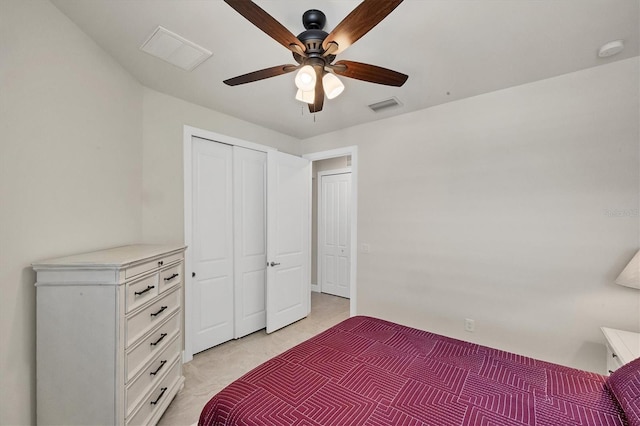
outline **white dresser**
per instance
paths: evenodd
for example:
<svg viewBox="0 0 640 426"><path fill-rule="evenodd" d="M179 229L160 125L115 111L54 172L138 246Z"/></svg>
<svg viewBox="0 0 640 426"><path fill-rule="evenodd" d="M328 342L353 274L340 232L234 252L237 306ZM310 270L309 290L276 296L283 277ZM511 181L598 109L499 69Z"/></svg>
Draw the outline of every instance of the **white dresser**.
<svg viewBox="0 0 640 426"><path fill-rule="evenodd" d="M605 327L600 328L606 339L607 357L607 370L608 374L612 373L620 367L640 357L640 333L614 329Z"/></svg>
<svg viewBox="0 0 640 426"><path fill-rule="evenodd" d="M32 265L37 274L37 419L39 424L88 425L132 425L155 424L183 384L182 367L183 328L182 323L182 287L184 272L184 245L131 245L36 262Z"/></svg>

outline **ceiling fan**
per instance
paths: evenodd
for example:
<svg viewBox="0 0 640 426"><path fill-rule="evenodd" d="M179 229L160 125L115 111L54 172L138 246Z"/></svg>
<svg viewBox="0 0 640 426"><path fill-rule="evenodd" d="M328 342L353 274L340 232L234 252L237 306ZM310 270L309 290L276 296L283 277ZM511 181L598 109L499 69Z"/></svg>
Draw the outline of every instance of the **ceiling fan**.
<svg viewBox="0 0 640 426"><path fill-rule="evenodd" d="M379 84L401 87L409 76L392 70L373 65L358 62L342 60L333 63L337 55L345 50L373 28L395 9L404 0L365 0L361 3L329 33L323 31L326 20L324 13L314 9L306 11L303 15L303 24L306 30L296 37L274 18L250 0L224 0L236 11L276 41L291 51L298 65L288 64L276 66L256 71L225 80L225 84L232 86L248 83L292 72L298 70L295 80L298 91L296 99L308 103L311 113L322 111L325 95L331 100L343 92L344 86L335 74L346 77Z"/></svg>

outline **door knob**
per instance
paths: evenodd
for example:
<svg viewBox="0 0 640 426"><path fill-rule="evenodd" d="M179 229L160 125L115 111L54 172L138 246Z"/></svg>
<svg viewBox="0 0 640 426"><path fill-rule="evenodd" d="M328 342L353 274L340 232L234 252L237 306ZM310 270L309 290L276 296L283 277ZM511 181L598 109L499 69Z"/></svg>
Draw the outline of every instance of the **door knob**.
<svg viewBox="0 0 640 426"><path fill-rule="evenodd" d="M270 264L271 267L277 266L281 264L279 263L277 263L272 261Z"/></svg>

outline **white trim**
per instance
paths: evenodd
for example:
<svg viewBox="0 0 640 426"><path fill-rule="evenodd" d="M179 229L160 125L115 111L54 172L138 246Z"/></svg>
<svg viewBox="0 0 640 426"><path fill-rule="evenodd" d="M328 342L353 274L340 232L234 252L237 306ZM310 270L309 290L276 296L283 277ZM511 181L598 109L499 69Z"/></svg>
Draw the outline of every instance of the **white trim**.
<svg viewBox="0 0 640 426"><path fill-rule="evenodd" d="M347 167L343 168L329 170L319 171L317 176L327 176L331 175L344 174L351 173L351 167Z"/></svg>
<svg viewBox="0 0 640 426"><path fill-rule="evenodd" d="M320 293L320 286L317 284L312 283L310 284L311 292L315 292Z"/></svg>
<svg viewBox="0 0 640 426"><path fill-rule="evenodd" d="M191 288L193 284L192 279L191 253L192 239L192 220L193 216L192 207L192 136L192 129L184 125L183 134L183 164L184 174L183 179L184 191L184 240L186 248L185 252L184 295L184 340L183 363L187 363L193 359L192 344L192 324L190 312L187 308L192 306L192 298Z"/></svg>
<svg viewBox="0 0 640 426"><path fill-rule="evenodd" d="M188 138L190 143L191 137L197 137L229 145L241 147L263 152L279 151L275 148L251 142L214 132L185 125L184 128L185 139L188 132Z"/></svg>
<svg viewBox="0 0 640 426"><path fill-rule="evenodd" d="M350 315L353 316L357 315L357 249L358 245L357 238L357 218L358 170L358 146L350 146L341 148L325 151L306 154L301 157L314 161L351 155L351 161L352 184L351 195L351 250L350 293Z"/></svg>
<svg viewBox="0 0 640 426"><path fill-rule="evenodd" d="M351 167L321 171L317 173L316 187L317 201L317 242L316 252L317 260L316 258L317 266L317 284L318 292L322 292L322 259L321 250L324 240L321 236L325 228L321 229L320 222L321 224L320 216L323 204L322 189L321 185L322 177L343 174L351 173ZM351 281L349 284L349 289L351 289Z"/></svg>
<svg viewBox="0 0 640 426"><path fill-rule="evenodd" d="M183 130L183 153L184 211L184 238L186 247L185 256L185 271L184 294L185 301L184 308L184 343L183 362L186 363L193 359L192 344L193 337L192 332L191 308L193 301L193 297L191 290L193 285L192 280L192 256L191 252L193 225L192 198L192 138L196 137L224 144L241 147L263 152L277 151L277 149L256 143L246 141L206 130L184 125Z"/></svg>

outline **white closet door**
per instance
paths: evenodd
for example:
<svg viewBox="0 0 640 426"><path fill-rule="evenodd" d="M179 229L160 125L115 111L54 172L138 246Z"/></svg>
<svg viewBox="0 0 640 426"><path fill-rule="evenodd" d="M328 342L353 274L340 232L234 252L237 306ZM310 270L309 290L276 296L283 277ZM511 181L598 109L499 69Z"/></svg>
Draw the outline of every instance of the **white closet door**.
<svg viewBox="0 0 640 426"><path fill-rule="evenodd" d="M235 337L238 338L266 327L265 295L266 275L266 169L267 157L266 153L234 146L233 150L234 202L234 228L235 324Z"/></svg>
<svg viewBox="0 0 640 426"><path fill-rule="evenodd" d="M193 280L193 301L192 312L193 340L192 344L193 354L234 338L233 252L232 146L204 140L194 137L192 147L192 177L193 211L192 260L195 273Z"/></svg>
<svg viewBox="0 0 640 426"><path fill-rule="evenodd" d="M311 211L311 165L308 160L279 152L268 152L267 244L268 260L271 266L267 267L267 291L266 295L267 321L266 331L270 333L307 316L310 308L310 233Z"/></svg>
<svg viewBox="0 0 640 426"><path fill-rule="evenodd" d="M341 174L321 176L321 185L320 205L321 209L319 217L320 243L320 278L321 292L348 298L350 297L350 231L351 215L350 211L351 189L351 172Z"/></svg>

